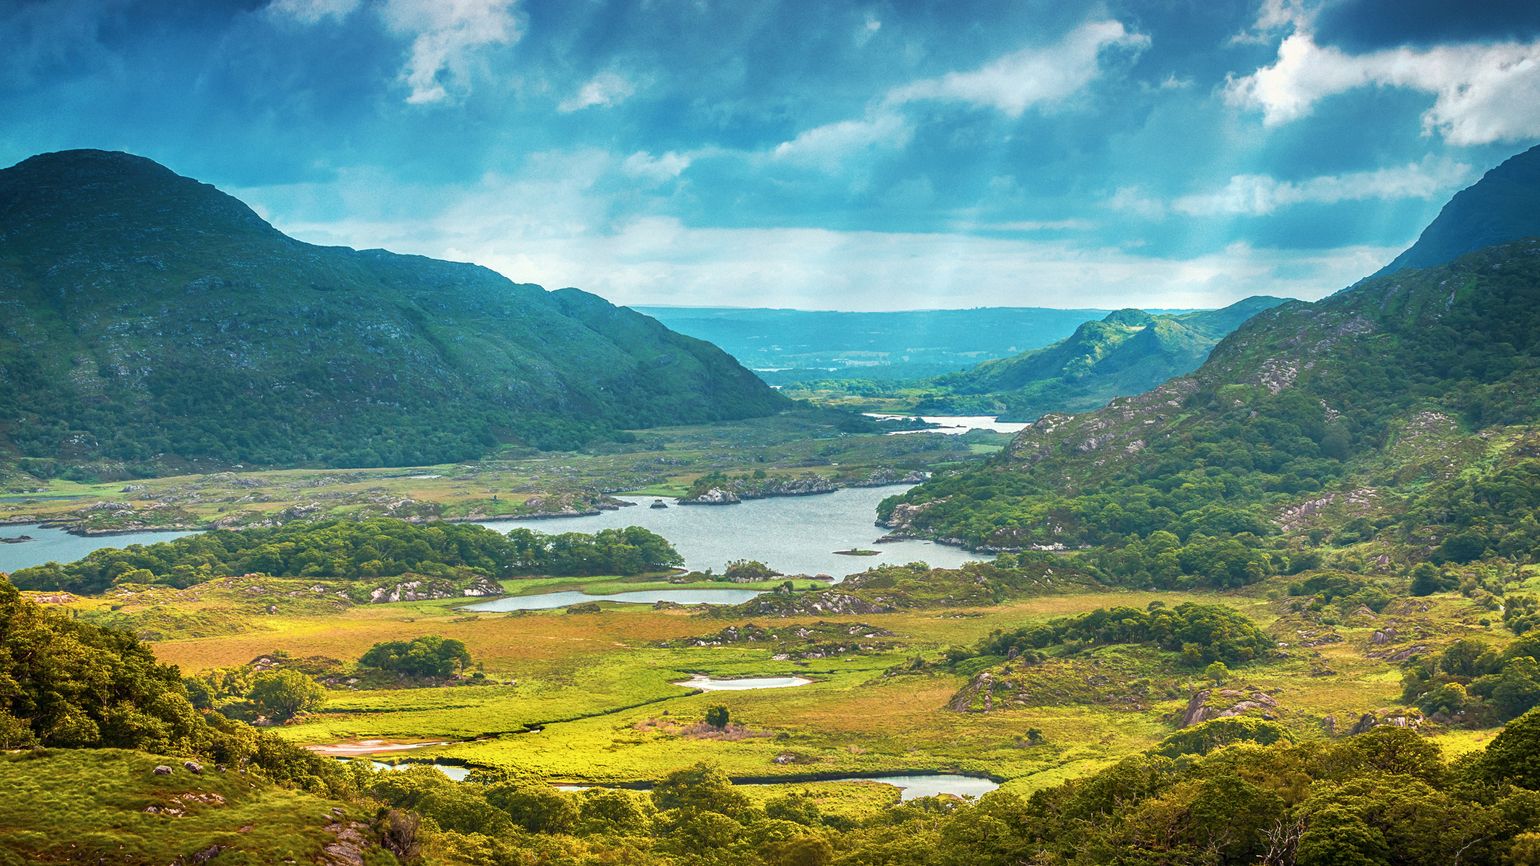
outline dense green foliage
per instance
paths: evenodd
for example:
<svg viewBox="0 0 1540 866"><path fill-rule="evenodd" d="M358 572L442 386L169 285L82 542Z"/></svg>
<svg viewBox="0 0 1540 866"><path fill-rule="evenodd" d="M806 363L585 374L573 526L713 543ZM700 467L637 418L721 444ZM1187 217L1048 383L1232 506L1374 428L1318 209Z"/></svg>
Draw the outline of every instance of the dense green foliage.
<svg viewBox="0 0 1540 866"><path fill-rule="evenodd" d="M1049 346L983 364L924 383L932 392L920 401L915 410L923 414L984 414L1001 416L1007 420L1033 420L1048 412L1075 412L1098 408L1113 398L1140 393L1197 368L1220 340L1256 313L1282 303L1283 299L1255 296L1219 310L1180 314L1153 314L1137 309L1119 310L1098 321L1086 321L1070 337Z"/></svg>
<svg viewBox="0 0 1540 866"><path fill-rule="evenodd" d="M237 200L139 157L97 150L40 155L0 172L0 284L9 303L0 326L0 431L34 474L157 474L186 465L421 465L476 458L509 441L564 448L623 429L757 416L783 409L788 403L715 346L671 332L654 320L581 292L515 284L485 268L388 253L306 245L283 236Z"/></svg>
<svg viewBox="0 0 1540 866"><path fill-rule="evenodd" d="M1259 659L1270 652L1275 643L1249 619L1227 607L1187 602L1170 609L1160 602L1153 602L1146 611L1128 607L1101 608L1081 615L1054 619L1044 624L1029 626L1011 631L996 631L981 641L971 652L956 653L954 661L964 657L996 657L1013 659L1051 648L1075 648L1119 644L1147 644L1180 654L1183 660L1192 664L1220 661L1235 664Z"/></svg>
<svg viewBox="0 0 1540 866"><path fill-rule="evenodd" d="M1251 743L1265 746L1278 742L1292 742L1294 738L1285 727L1275 722L1241 716L1211 719L1181 730L1167 737L1153 750L1154 754L1173 758L1189 754L1203 755L1222 747L1239 743Z"/></svg>
<svg viewBox="0 0 1540 866"><path fill-rule="evenodd" d="M599 789L561 794L540 783L479 772L458 785L425 768L377 776L371 792L387 803L422 815L426 852L476 863L545 862L775 866L1016 866L1027 863L1049 866L1268 864L1276 866L1438 866L1530 863L1540 837L1539 713L1515 721L1475 759L1446 764L1437 747L1412 731L1386 726L1336 742L1292 742L1269 723L1230 719L1207 723L1164 743L1159 754L1131 757L1094 774L1025 796L998 791L971 805L947 799L918 799L858 820L827 815L809 798L791 793L758 805L738 792L719 771L701 765L671 773L649 793Z"/></svg>
<svg viewBox="0 0 1540 866"><path fill-rule="evenodd" d="M148 647L126 632L98 627L46 609L22 597L9 582L0 577L0 735L12 748L35 744L64 747L121 748L206 759L237 767L249 766L276 781L314 790L337 792L348 790L352 784L340 765L218 714L203 712L194 706L175 667L158 663ZM274 690L274 707L287 706L285 697Z"/></svg>
<svg viewBox="0 0 1540 866"><path fill-rule="evenodd" d="M1513 719L1540 705L1540 635L1530 633L1499 650L1470 640L1455 641L1435 656L1415 659L1409 664L1403 680L1405 702L1416 705L1429 715L1441 715L1473 727Z"/></svg>
<svg viewBox="0 0 1540 866"><path fill-rule="evenodd" d="M665 570L683 564L683 559L666 539L644 528L632 527L600 530L592 535L580 533L540 534L521 528L512 529L507 536L515 552L512 569L519 574L545 574L562 576L629 575Z"/></svg>
<svg viewBox="0 0 1540 866"><path fill-rule="evenodd" d="M149 545L99 549L70 564L53 563L19 570L11 577L19 588L95 593L123 583L189 586L220 576L257 573L281 577L364 579L413 575L454 577L472 573L498 578L522 574L580 575L633 574L672 567L683 560L666 540L640 527L601 530L593 535L574 533L546 535L519 528L505 535L479 525L439 522L420 524L395 519L335 520L239 530L218 530Z"/></svg>
<svg viewBox="0 0 1540 866"><path fill-rule="evenodd" d="M459 674L471 665L472 659L463 642L434 635L427 635L407 641L391 641L374 644L359 660L360 667L422 678L446 678Z"/></svg>

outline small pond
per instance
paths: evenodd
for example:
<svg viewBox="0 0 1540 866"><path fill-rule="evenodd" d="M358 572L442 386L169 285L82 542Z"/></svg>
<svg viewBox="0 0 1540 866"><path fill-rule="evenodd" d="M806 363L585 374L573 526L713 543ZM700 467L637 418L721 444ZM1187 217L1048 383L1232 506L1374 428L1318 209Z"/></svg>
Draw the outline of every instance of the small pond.
<svg viewBox="0 0 1540 866"><path fill-rule="evenodd" d="M851 777L828 779L818 781L837 783L862 782L890 785L899 789L901 802L919 798L943 795L949 795L967 798L976 798L999 788L999 784L990 779L956 774L911 774L873 777ZM575 784L559 784L552 786L558 790L572 792L587 790L595 786ZM736 783L740 785L782 784L791 785L800 783L799 781Z"/></svg>
<svg viewBox="0 0 1540 866"><path fill-rule="evenodd" d="M609 594L592 595L577 591L563 591L502 598L466 606L464 610L483 612L500 612L522 610L547 610L588 602L610 602L648 604L664 601L687 605L709 604L718 605L738 604L756 597L761 591L740 589L661 589L632 591Z"/></svg>
<svg viewBox="0 0 1540 866"><path fill-rule="evenodd" d="M799 676L727 678L715 678L697 674L688 680L673 682L674 685L705 691L736 691L795 687L811 684L812 680Z"/></svg>
<svg viewBox="0 0 1540 866"><path fill-rule="evenodd" d="M438 770L453 781L463 781L469 776L471 769L467 767L440 763L414 762L405 762L393 764L379 761L370 761L371 766L376 770L389 771L403 771L413 767L430 766Z"/></svg>

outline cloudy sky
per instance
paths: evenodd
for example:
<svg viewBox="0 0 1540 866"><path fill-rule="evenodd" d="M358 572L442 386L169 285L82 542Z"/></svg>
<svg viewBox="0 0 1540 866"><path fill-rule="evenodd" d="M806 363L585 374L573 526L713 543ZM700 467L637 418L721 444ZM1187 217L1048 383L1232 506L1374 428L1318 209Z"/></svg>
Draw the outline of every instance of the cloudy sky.
<svg viewBox="0 0 1540 866"><path fill-rule="evenodd" d="M0 164L49 150L88 146L137 152L241 197L282 230L314 243L377 247L486 264L516 280L589 289L618 302L881 310L985 305L1209 307L1261 292L1314 299L1357 280L1407 246L1450 194L1540 138L1540 2L1379 0L1225 2L1221 0L847 2L748 0L0 0Z"/></svg>

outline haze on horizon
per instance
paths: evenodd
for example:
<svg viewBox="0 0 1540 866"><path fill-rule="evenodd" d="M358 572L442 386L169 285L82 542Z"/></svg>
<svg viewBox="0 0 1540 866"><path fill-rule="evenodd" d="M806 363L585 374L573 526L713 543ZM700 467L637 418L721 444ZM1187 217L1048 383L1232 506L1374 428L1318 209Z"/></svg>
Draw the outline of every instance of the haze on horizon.
<svg viewBox="0 0 1540 866"><path fill-rule="evenodd" d="M388 249L485 264L518 281L583 288L622 304L869 310L1003 306L1196 308L1219 306L1255 293L1318 299L1374 271L1406 247L1452 193L1540 138L1540 3L1364 0L1191 3L877 2L861 4L447 0L29 0L0 4L0 165L47 151L88 146L137 152L240 197L285 232L308 242Z"/></svg>

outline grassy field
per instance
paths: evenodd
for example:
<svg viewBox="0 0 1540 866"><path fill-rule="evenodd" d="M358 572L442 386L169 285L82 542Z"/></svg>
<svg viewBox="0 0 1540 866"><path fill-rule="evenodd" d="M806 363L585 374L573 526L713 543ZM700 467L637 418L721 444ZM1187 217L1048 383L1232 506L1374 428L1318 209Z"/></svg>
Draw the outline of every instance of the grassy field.
<svg viewBox="0 0 1540 866"><path fill-rule="evenodd" d="M363 825L373 817L350 805L205 767L200 775L187 771L179 760L114 749L96 750L52 750L42 753L0 754L0 790L6 791L6 803L0 810L0 864L73 863L160 864L171 862L200 862L217 855L219 864L268 864L282 862L317 862L324 846L338 841L338 831L351 824ZM376 849L361 851L365 863L386 862ZM169 775L158 776L152 772L158 764L173 768Z"/></svg>
<svg viewBox="0 0 1540 866"><path fill-rule="evenodd" d="M240 664L275 651L352 663L373 643L433 633L462 640L486 675L485 684L378 690L331 689L324 708L276 731L296 743L322 744L364 739L450 741L444 746L410 752L406 759L440 759L573 783L645 782L700 760L716 764L735 777L796 780L899 771L959 772L991 776L1022 792L1056 783L1149 748L1170 734L1193 692L1212 685L1172 654L1146 647L1108 647L1033 668L1039 699L986 712L962 712L947 707L971 675L913 661L937 662L948 647L970 645L991 632L1107 606L1194 601L1230 605L1270 630L1281 646L1278 658L1235 668L1223 688L1266 692L1277 701L1276 718L1301 738L1326 737L1329 717L1340 734L1366 713L1396 712L1401 688L1400 649L1441 645L1461 635L1496 639L1473 603L1453 593L1397 602L1378 615L1357 615L1329 627L1330 639L1320 643L1323 626L1299 619L1279 577L1239 593L1080 592L1031 598L988 607L823 617L822 621L891 631L876 651L797 659L784 644L748 643L698 647L686 639L713 635L740 620L637 605L606 605L598 612L469 613L455 600L283 611L238 632L160 640L155 652L188 672ZM798 674L815 682L796 688L700 694L675 684L695 672L724 677ZM610 578L517 581L518 592L576 588L596 592L649 585ZM1437 736L1455 754L1482 746L1491 732L1452 731ZM708 706L727 706L734 724L723 734L700 724ZM831 797L866 802L872 785L834 786ZM1390 627L1399 635L1389 644L1374 644L1374 634ZM758 623L780 627L819 621L809 617Z"/></svg>

